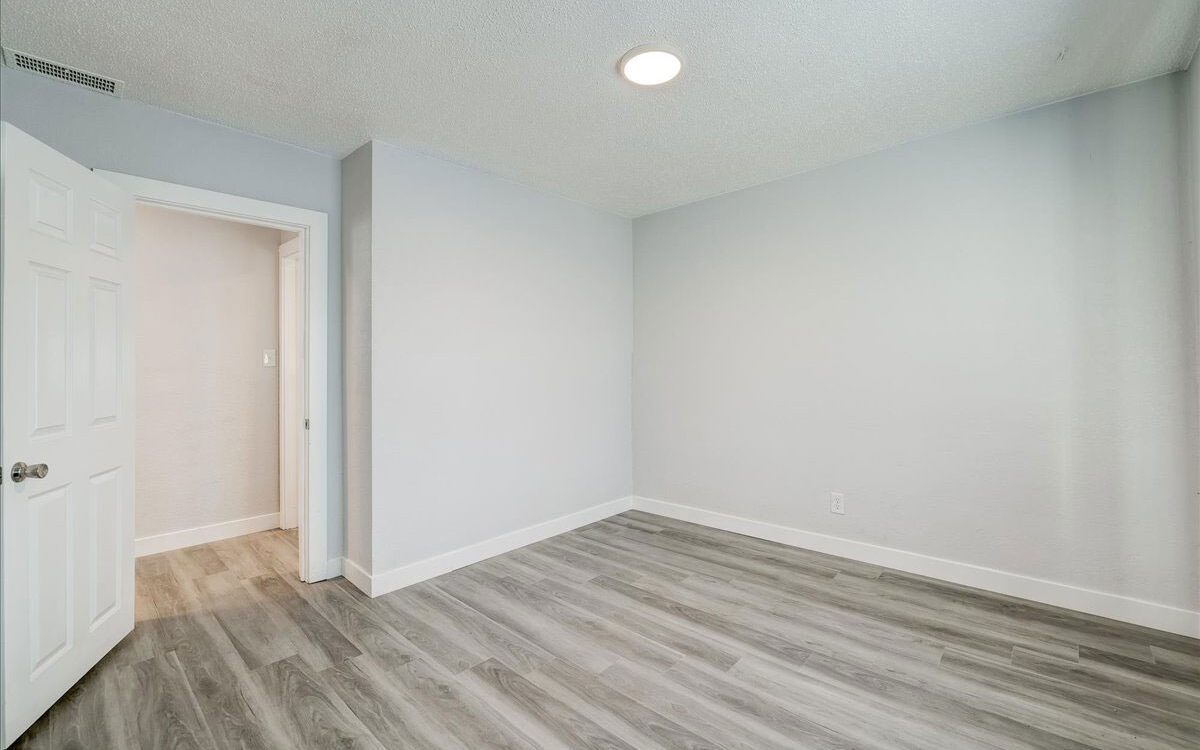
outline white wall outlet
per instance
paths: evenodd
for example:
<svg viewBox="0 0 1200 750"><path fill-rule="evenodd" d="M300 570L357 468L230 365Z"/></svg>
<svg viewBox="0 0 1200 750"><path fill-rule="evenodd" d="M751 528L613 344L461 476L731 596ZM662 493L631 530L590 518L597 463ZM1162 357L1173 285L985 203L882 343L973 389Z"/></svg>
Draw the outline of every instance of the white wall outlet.
<svg viewBox="0 0 1200 750"><path fill-rule="evenodd" d="M845 514L844 494L837 492L831 492L830 508L830 512L836 514Z"/></svg>
<svg viewBox="0 0 1200 750"><path fill-rule="evenodd" d="M277 363L276 360L276 349L263 349L262 364L265 367L275 367Z"/></svg>

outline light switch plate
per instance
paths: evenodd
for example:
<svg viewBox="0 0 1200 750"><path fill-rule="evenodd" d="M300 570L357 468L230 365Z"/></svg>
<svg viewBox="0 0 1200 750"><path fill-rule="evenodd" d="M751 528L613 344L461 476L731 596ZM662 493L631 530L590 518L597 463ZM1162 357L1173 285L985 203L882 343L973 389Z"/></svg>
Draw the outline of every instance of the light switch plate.
<svg viewBox="0 0 1200 750"><path fill-rule="evenodd" d="M264 349L262 356L262 363L264 367L276 367L276 349Z"/></svg>

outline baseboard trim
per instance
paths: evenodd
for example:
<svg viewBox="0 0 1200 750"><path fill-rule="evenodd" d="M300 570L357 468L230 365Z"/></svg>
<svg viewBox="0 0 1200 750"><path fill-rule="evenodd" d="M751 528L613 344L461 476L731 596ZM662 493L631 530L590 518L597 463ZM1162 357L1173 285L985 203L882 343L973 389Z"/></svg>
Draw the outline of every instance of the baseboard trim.
<svg viewBox="0 0 1200 750"><path fill-rule="evenodd" d="M423 581L629 510L635 509L693 523L968 586L1200 639L1200 612L986 567L809 531L670 502L637 496L617 499L374 575L347 558L329 561L330 576L340 574L369 596L375 597Z"/></svg>
<svg viewBox="0 0 1200 750"><path fill-rule="evenodd" d="M630 496L603 503L563 516L536 524L448 552L375 574L371 574L349 559L344 560L343 572L344 577L369 596L374 597L424 581L452 571L618 514L634 507Z"/></svg>
<svg viewBox="0 0 1200 750"><path fill-rule="evenodd" d="M362 591L370 596L374 596L371 592L373 587L371 574L370 574L355 562L347 558L342 558L340 566L344 577Z"/></svg>
<svg viewBox="0 0 1200 750"><path fill-rule="evenodd" d="M197 527L135 539L135 556L137 557L169 551L271 529L279 527L279 512Z"/></svg>
<svg viewBox="0 0 1200 750"><path fill-rule="evenodd" d="M695 507L643 497L633 497L631 507L645 512L802 548L839 556L933 578L1187 636L1200 638L1200 612L1175 607L981 566L745 518Z"/></svg>

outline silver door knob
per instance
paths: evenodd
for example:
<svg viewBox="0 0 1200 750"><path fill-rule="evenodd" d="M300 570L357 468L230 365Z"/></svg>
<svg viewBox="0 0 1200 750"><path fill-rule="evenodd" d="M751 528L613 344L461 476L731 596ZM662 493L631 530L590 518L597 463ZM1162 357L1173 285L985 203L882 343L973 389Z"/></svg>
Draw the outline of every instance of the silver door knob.
<svg viewBox="0 0 1200 750"><path fill-rule="evenodd" d="M28 465L23 462L17 462L12 466L11 475L12 480L17 483L22 482L28 478L44 479L48 474L49 468L47 464L40 464Z"/></svg>

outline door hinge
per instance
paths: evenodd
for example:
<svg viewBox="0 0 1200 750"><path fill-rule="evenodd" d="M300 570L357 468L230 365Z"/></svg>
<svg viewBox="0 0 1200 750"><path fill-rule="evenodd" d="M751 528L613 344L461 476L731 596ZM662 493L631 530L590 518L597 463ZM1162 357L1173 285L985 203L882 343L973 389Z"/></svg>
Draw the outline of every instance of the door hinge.
<svg viewBox="0 0 1200 750"><path fill-rule="evenodd" d="M310 427L310 422L309 418L305 418L304 421L304 429L309 431Z"/></svg>

